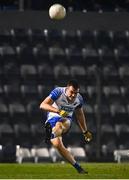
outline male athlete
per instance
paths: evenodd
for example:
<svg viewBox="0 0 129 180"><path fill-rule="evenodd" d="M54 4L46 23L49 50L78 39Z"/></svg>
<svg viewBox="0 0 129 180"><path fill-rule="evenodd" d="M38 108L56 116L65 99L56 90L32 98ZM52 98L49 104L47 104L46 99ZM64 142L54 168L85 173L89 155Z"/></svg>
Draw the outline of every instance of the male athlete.
<svg viewBox="0 0 129 180"><path fill-rule="evenodd" d="M77 81L75 80L71 80L67 83L67 87L58 87L54 89L44 101L40 104L40 108L46 111L48 111L47 120L45 124L46 132L46 137L45 141L48 142L50 141L52 144L67 161L72 164L74 168L79 172L77 173L87 173L76 161L72 155L65 147L63 144L62 139L62 134L67 132L69 129L73 120L72 117L74 111L79 126L84 136L86 141L89 142L92 138L92 134L87 129L86 122L82 106L83 104L83 99L81 95L79 93L79 86Z"/></svg>

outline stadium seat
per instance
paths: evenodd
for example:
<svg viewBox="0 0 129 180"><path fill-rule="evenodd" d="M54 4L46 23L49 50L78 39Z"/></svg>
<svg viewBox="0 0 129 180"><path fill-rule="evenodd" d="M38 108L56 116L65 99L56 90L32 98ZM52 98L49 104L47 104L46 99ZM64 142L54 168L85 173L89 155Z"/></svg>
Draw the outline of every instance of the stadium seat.
<svg viewBox="0 0 129 180"><path fill-rule="evenodd" d="M123 162L126 163L124 162L129 162L129 150L127 149L121 150L117 149L119 150L115 149L114 152L114 160L119 163Z"/></svg>
<svg viewBox="0 0 129 180"><path fill-rule="evenodd" d="M37 43L33 49L33 53L36 57L40 56L41 57L48 57L49 55L48 47L44 44L39 42L40 43Z"/></svg>
<svg viewBox="0 0 129 180"><path fill-rule="evenodd" d="M104 135L104 134L113 133L114 131L113 127L111 126L113 125L111 125L107 123L108 124L102 124L101 127L101 134Z"/></svg>
<svg viewBox="0 0 129 180"><path fill-rule="evenodd" d="M122 125L122 123L119 125L114 126L116 127L115 131L116 129L117 137L119 139L117 139L119 143L119 144L123 144L124 145L128 140L128 138L127 138L129 134L129 125L128 125L124 123Z"/></svg>
<svg viewBox="0 0 129 180"><path fill-rule="evenodd" d="M86 74L85 68L83 66L79 65L72 65L70 68L70 73L72 78L73 76L73 79L76 75L85 76Z"/></svg>
<svg viewBox="0 0 129 180"><path fill-rule="evenodd" d="M102 81L103 85L117 85L119 86L121 82L120 79L119 73L118 72L118 67L112 63L114 63L115 60L113 60L113 62L109 63L109 62L104 64L103 61L104 63L105 59L104 57L102 64L103 62L102 69ZM110 57L109 59L111 59ZM108 59L107 61L109 61Z"/></svg>
<svg viewBox="0 0 129 180"><path fill-rule="evenodd" d="M30 130L31 136L33 139L32 141L34 145L34 139L41 138L44 139L45 134L45 130L44 130L43 126L44 124L40 121L44 121L41 119L40 118L38 123L37 121L36 123L37 119L35 121L35 123L33 119L31 120L30 118ZM36 142L35 142L36 144L38 143Z"/></svg>
<svg viewBox="0 0 129 180"><path fill-rule="evenodd" d="M24 83L28 82L26 83L32 82L36 82L37 78L37 71L35 66L31 64L32 65L28 64L22 64L20 68L20 72L22 81Z"/></svg>
<svg viewBox="0 0 129 180"><path fill-rule="evenodd" d="M124 85L127 85L129 78L129 65L125 64L124 64L120 66L119 69L119 73L121 80Z"/></svg>
<svg viewBox="0 0 129 180"><path fill-rule="evenodd" d="M74 63L73 62L75 62L75 64L78 63L79 63L79 59L82 64L83 53L82 48L75 45L75 44L73 45L72 45L68 48L65 49L66 58L68 58L68 62L72 64L73 63L74 66Z"/></svg>
<svg viewBox="0 0 129 180"><path fill-rule="evenodd" d="M53 75L53 69L49 61L49 59L46 63L46 61L42 61L42 63L38 64L37 70L38 72L39 77L41 77L45 75L49 75L47 76L52 75Z"/></svg>
<svg viewBox="0 0 129 180"><path fill-rule="evenodd" d="M2 46L4 43L8 43L8 44L12 45L12 38L11 31L7 29L1 29L0 32L0 42Z"/></svg>
<svg viewBox="0 0 129 180"><path fill-rule="evenodd" d="M4 102L0 102L0 115L1 119L3 117L8 117L9 115L8 107L7 106Z"/></svg>
<svg viewBox="0 0 129 180"><path fill-rule="evenodd" d="M103 96L105 100L106 103L107 101L107 104L110 104L115 102L118 98L119 96L120 98L120 90L119 86L111 85L105 85L105 87L104 85L102 90L103 92Z"/></svg>
<svg viewBox="0 0 129 180"><path fill-rule="evenodd" d="M83 45L84 47L86 43L87 46L87 44L91 44L92 47L95 47L95 41L96 31L85 30L81 30L83 31L80 31L80 36L82 43L83 41Z"/></svg>
<svg viewBox="0 0 129 180"><path fill-rule="evenodd" d="M8 84L3 85L4 94L5 98L7 98L9 103L13 101L15 97L15 100L20 98L21 96L20 87L19 82L15 81L15 82L10 83L12 82L8 82Z"/></svg>
<svg viewBox="0 0 129 180"><path fill-rule="evenodd" d="M58 150L52 147L49 149L49 152L52 162L56 163L54 162L59 162L64 161L64 158L58 153L60 152L56 151Z"/></svg>
<svg viewBox="0 0 129 180"><path fill-rule="evenodd" d="M31 64L22 64L20 68L21 74L21 76L26 76L30 74L30 75L34 75L33 74L35 75L37 72L35 66L34 66Z"/></svg>
<svg viewBox="0 0 129 180"><path fill-rule="evenodd" d="M119 123L118 124L123 122L124 121L125 122L127 117L126 110L126 106L125 108L124 104L119 104L121 103L117 101L113 103L110 105L110 110L112 118L115 123Z"/></svg>
<svg viewBox="0 0 129 180"><path fill-rule="evenodd" d="M68 76L69 74L69 69L67 65L63 62L61 63L59 63L54 66L54 70L52 71L54 71L54 75L57 80L60 75L62 75L66 76L64 75Z"/></svg>
<svg viewBox="0 0 129 180"><path fill-rule="evenodd" d="M116 48L122 45L123 46L128 47L128 32L129 34L128 30L124 31L125 30L121 31L115 31L113 34L113 44L114 48Z"/></svg>
<svg viewBox="0 0 129 180"><path fill-rule="evenodd" d="M49 50L49 55L50 59L53 59L54 58L55 60L58 55L62 55L62 57L65 53L64 49L62 48L58 42L56 42L53 46L49 46L48 52Z"/></svg>
<svg viewBox="0 0 129 180"><path fill-rule="evenodd" d="M20 77L19 65L14 61L16 61L15 57L13 57L7 56L9 57L4 57L3 68L4 81L2 82L7 83L11 82L11 80L16 80L16 78L18 82Z"/></svg>
<svg viewBox="0 0 129 180"><path fill-rule="evenodd" d="M62 43L64 47L68 47L68 48L73 45L75 45L79 47L81 46L81 39L80 39L77 31L75 30L76 31L70 30L72 31L63 30L61 31L62 35Z"/></svg>
<svg viewBox="0 0 129 180"><path fill-rule="evenodd" d="M47 32L43 29L36 28L38 29L34 28L33 28L32 27L30 36L32 45L35 46L37 44L42 43L46 44L47 41L45 32Z"/></svg>
<svg viewBox="0 0 129 180"><path fill-rule="evenodd" d="M34 47L30 46L29 47L26 43L23 43L19 44L16 48L16 55L19 62L19 63L24 64L34 64L35 62L34 55L35 51L34 53Z"/></svg>
<svg viewBox="0 0 129 180"><path fill-rule="evenodd" d="M113 161L113 152L117 147L116 143L114 139L110 139L110 141L104 143L103 141L103 144L101 145L101 149L102 157L103 161L109 162Z"/></svg>
<svg viewBox="0 0 129 180"><path fill-rule="evenodd" d="M94 108L92 104L86 103L88 104L84 104L84 107L83 105L84 112L88 120L89 121L93 119L94 119L95 115L94 117L95 113Z"/></svg>
<svg viewBox="0 0 129 180"><path fill-rule="evenodd" d="M115 49L117 58L118 60L119 65L123 64L123 63L128 63L129 52L128 51L128 45L127 47L123 45L119 44L121 45L117 45L117 48ZM121 64L121 60L124 62L122 63Z"/></svg>
<svg viewBox="0 0 129 180"><path fill-rule="evenodd" d="M97 87L95 86L87 86L87 89L88 97L94 97L92 96L96 97L97 93Z"/></svg>
<svg viewBox="0 0 129 180"><path fill-rule="evenodd" d="M18 101L13 101L15 102L10 102L9 107L9 111L10 117L16 118L20 117L18 118L22 117L26 117L25 116L26 111L24 105L22 104Z"/></svg>
<svg viewBox="0 0 129 180"><path fill-rule="evenodd" d="M34 158L31 154L30 149L25 147L21 147L18 145L16 145L16 162L20 164L22 163L33 162L34 162Z"/></svg>
<svg viewBox="0 0 129 180"><path fill-rule="evenodd" d="M51 162L51 158L48 150L46 147L37 147L35 148L31 148L31 153L34 159L35 164L36 163L47 162Z"/></svg>
<svg viewBox="0 0 129 180"><path fill-rule="evenodd" d="M39 108L39 106L40 102L38 100L34 100L32 99L31 101L27 102L26 107L27 115L30 119L33 118L31 119L36 118L37 120L37 117L40 121L41 117L41 112Z"/></svg>
<svg viewBox="0 0 129 180"><path fill-rule="evenodd" d="M117 143L116 134L113 132L106 132L102 134L101 137L101 146L102 160L105 161L109 161L109 162L113 161L113 151L117 148L118 144Z"/></svg>
<svg viewBox="0 0 129 180"><path fill-rule="evenodd" d="M85 151L83 147L68 147L68 149L78 161L81 161L86 162L87 161L87 157Z"/></svg>
<svg viewBox="0 0 129 180"><path fill-rule="evenodd" d="M95 86L97 82L97 78L100 77L99 74L99 68L96 68L98 67L94 64L93 64L89 66L86 66L86 71L85 82L86 86L92 86L90 85L94 86L93 85Z"/></svg>
<svg viewBox="0 0 129 180"><path fill-rule="evenodd" d="M0 140L0 144L4 145L9 142L11 142L12 144L14 136L14 132L13 128L9 123L5 121L6 122L1 123L0 126L0 138L1 136Z"/></svg>
<svg viewBox="0 0 129 180"><path fill-rule="evenodd" d="M113 36L113 32L112 31L98 30L100 31L96 31L96 45L99 49L100 48L104 45L108 46L110 49L113 45L112 46Z"/></svg>
<svg viewBox="0 0 129 180"><path fill-rule="evenodd" d="M27 43L29 45L31 42L31 29L17 28L12 28L10 32L12 36L13 42L13 43L15 46L20 44L21 43Z"/></svg>
<svg viewBox="0 0 129 180"><path fill-rule="evenodd" d="M39 85L31 84L22 84L20 88L21 91L21 95L23 99L27 99L26 98L31 100L35 97L37 96L38 99L38 87L37 86Z"/></svg>

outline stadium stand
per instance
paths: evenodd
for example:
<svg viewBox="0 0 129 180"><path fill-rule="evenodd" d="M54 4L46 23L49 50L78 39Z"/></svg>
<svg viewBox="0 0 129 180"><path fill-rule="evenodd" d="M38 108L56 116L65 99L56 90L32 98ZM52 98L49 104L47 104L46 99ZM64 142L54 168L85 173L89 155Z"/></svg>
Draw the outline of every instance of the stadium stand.
<svg viewBox="0 0 129 180"><path fill-rule="evenodd" d="M99 0L91 0L87 1L79 0L81 1L75 0L74 1L68 0L60 0L59 2L65 6L69 12L76 11L81 11L85 12L90 11L97 11L102 13L103 11L106 12L113 12L111 11L120 12L118 11L124 12L129 10L129 4L127 0L118 1L114 0L105 1ZM44 2L42 0L38 0L38 2L33 1L35 0L26 1L12 0L4 1L6 0L1 0L0 6L0 10L4 11L7 10L19 10L21 11L29 9L34 10L47 10L51 5L55 3L55 1L53 0L48 0Z"/></svg>
<svg viewBox="0 0 129 180"><path fill-rule="evenodd" d="M56 30L50 31L46 29L12 29L0 32L0 99L0 144L3 145L4 139L10 135L16 137L12 140L14 144L29 148L39 144L40 140L43 141L44 132L43 125L40 121L45 121L45 113L39 111L39 105L43 98L55 87L59 85L65 85L65 81L70 78L77 78L80 83L80 89L82 94L86 100L86 104L84 106L85 113L88 119L88 125L96 135L97 129L97 124L96 119L99 108L96 99L99 92L101 97L101 125L100 130L101 138L100 143L102 156L106 159L107 155L113 162L113 152L116 148L120 149L120 145L127 146L129 127L128 119L129 117L128 91L129 69L129 65L128 61L129 55L127 51L128 45L128 31L87 31L79 30L75 32L70 32L66 30L62 31ZM66 142L67 146L73 143L72 135L77 138L78 144L76 145L86 148L74 123L70 135L67 135ZM97 78L100 78L100 91L98 92ZM95 153L87 150L89 155L88 161ZM94 148L95 138L88 149ZM22 157L18 162L24 161L24 158ZM101 73L98 76L96 69ZM67 137L72 140L67 141ZM12 141L11 137L8 141ZM34 162L40 161L39 159Z"/></svg>

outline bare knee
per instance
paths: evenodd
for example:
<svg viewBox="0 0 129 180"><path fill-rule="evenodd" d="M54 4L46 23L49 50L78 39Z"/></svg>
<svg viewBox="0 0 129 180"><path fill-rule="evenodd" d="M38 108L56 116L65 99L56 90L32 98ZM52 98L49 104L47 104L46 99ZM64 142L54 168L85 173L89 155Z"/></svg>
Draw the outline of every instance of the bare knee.
<svg viewBox="0 0 129 180"><path fill-rule="evenodd" d="M52 145L56 148L59 149L62 147L62 143L59 138L55 138L51 140Z"/></svg>
<svg viewBox="0 0 129 180"><path fill-rule="evenodd" d="M55 133L56 137L61 136L63 131L62 124L63 123L58 122L57 124L56 122L56 126L51 130Z"/></svg>
<svg viewBox="0 0 129 180"><path fill-rule="evenodd" d="M63 127L62 128L62 123L61 122L57 122L55 128L56 129L62 129Z"/></svg>

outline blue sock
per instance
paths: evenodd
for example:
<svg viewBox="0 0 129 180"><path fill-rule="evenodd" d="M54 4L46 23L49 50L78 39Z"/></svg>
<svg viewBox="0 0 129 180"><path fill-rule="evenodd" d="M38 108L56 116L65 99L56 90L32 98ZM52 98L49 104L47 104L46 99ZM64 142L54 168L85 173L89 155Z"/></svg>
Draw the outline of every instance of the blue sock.
<svg viewBox="0 0 129 180"><path fill-rule="evenodd" d="M76 163L72 165L78 170L82 169L80 165L76 162L74 162Z"/></svg>

